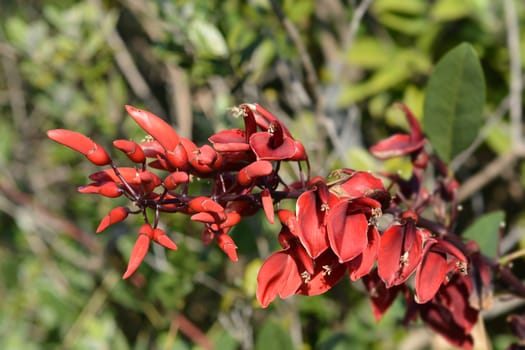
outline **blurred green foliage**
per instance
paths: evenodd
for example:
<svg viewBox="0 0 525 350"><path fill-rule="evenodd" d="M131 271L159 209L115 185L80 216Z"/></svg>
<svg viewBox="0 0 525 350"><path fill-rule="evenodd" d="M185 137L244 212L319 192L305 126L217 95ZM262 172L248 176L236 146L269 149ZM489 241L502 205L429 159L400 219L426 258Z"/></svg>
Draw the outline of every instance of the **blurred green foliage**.
<svg viewBox="0 0 525 350"><path fill-rule="evenodd" d="M509 62L513 55L506 44L506 25L501 2L488 0L374 0L354 31L350 25L360 1L321 0L317 1L281 0L285 15L297 29L316 70L323 109L334 132L320 132L327 126L320 121L301 56L269 1L108 0L39 1L0 2L0 206L0 349L66 348L71 349L200 349L213 346L218 349L394 349L420 341L427 348L433 343L431 333L416 326L407 330L400 326L404 307L399 300L379 324L375 323L362 286L345 281L324 296L275 301L266 311L257 306L254 298L256 273L262 259L276 248L277 225L270 225L260 216L247 219L231 233L239 247L240 263L230 263L216 247L204 248L200 242L201 227L178 215L165 216L163 223L180 247L176 253L153 249L134 280L120 281L139 223L120 224L95 237L97 223L117 202L76 194L75 186L84 184L94 168L81 157L46 140L44 130L63 127L86 133L107 147L114 137L140 139L145 135L125 116L123 104L140 105L168 119L180 132L202 144L213 131L240 124L228 114L228 107L243 102L260 102L283 119L312 155L314 173L325 175L335 167L347 166L362 170L400 170L403 176L409 174L409 164L400 158L381 164L367 155L365 147L397 130L406 129L402 115L390 106L395 102L404 102L422 118L425 90L431 70L442 55L462 42L470 42L480 57L488 88L484 110L491 127L475 153L455 172L461 181L481 170L489 159L510 152L509 134L512 130L503 101L509 92ZM459 232L485 211L502 209L514 229L523 231L525 166L512 168L464 202L464 215L458 225ZM489 321L488 331L495 348L505 348L512 339L498 317ZM525 25L519 27L521 66L525 66ZM525 5L515 0L519 23L525 23Z"/></svg>

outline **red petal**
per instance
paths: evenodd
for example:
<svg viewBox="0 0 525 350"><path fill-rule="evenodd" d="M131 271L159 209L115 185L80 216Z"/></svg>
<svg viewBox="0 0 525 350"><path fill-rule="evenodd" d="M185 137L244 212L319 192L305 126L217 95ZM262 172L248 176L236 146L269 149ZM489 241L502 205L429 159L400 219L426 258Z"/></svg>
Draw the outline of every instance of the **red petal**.
<svg viewBox="0 0 525 350"><path fill-rule="evenodd" d="M410 221L403 225L394 225L387 229L382 235L378 255L378 273L385 283L389 287L403 283L413 272L417 267L421 260L422 248L422 243L421 236L416 232L414 221Z"/></svg>
<svg viewBox="0 0 525 350"><path fill-rule="evenodd" d="M462 328L453 321L451 311L444 306L439 304L427 303L420 311L421 318L427 325L437 333L441 334L446 339L453 345L465 349L472 349L473 345L473 339L469 332Z"/></svg>
<svg viewBox="0 0 525 350"><path fill-rule="evenodd" d="M214 212L219 214L223 214L224 212L224 208L219 204L212 199L208 197L204 196L199 196L189 201L188 206L193 210L197 212L207 211Z"/></svg>
<svg viewBox="0 0 525 350"><path fill-rule="evenodd" d="M356 198L366 196L371 196L378 192L386 192L382 181L378 178L374 176L367 172L354 172L340 187L344 192L345 195L351 198Z"/></svg>
<svg viewBox="0 0 525 350"><path fill-rule="evenodd" d="M362 254L347 263L347 266L350 272L350 277L352 281L356 281L360 278L368 274L373 267L377 259L377 254L380 242L380 236L378 230L373 226L371 226L368 231L368 242L367 247L363 250Z"/></svg>
<svg viewBox="0 0 525 350"><path fill-rule="evenodd" d="M144 234L140 234L137 239L133 248L128 265L127 269L122 278L125 279L129 278L137 269L143 260L146 255L147 254L150 242L150 237Z"/></svg>
<svg viewBox="0 0 525 350"><path fill-rule="evenodd" d="M261 200L264 211L266 217L270 223L270 224L274 224L275 220L274 219L275 212L274 211L273 202L270 191L268 189L264 189L261 193Z"/></svg>
<svg viewBox="0 0 525 350"><path fill-rule="evenodd" d="M108 182L97 183L93 183L88 185L81 186L77 189L80 193L91 194L97 194L102 195L109 198L116 198L122 195L123 191L116 183L108 181Z"/></svg>
<svg viewBox="0 0 525 350"><path fill-rule="evenodd" d="M344 201L335 205L329 212L327 222L327 233L330 246L335 254L339 257L339 263L347 262L353 259L363 252L367 245L368 240L367 236L368 228L368 221L365 215L361 213L351 214L347 215L348 202Z"/></svg>
<svg viewBox="0 0 525 350"><path fill-rule="evenodd" d="M261 266L257 277L258 287L257 285L256 295L257 299L263 308L267 307L280 293L285 296L289 294L291 290L295 290L294 292L301 286L302 280L294 260L285 251L279 251L270 255Z"/></svg>
<svg viewBox="0 0 525 350"><path fill-rule="evenodd" d="M275 116L270 112L258 104L254 104L252 105L247 105L251 107L251 106L255 107L255 111L267 120L270 124L273 123L277 123L281 124L282 128L283 131L286 136L291 138L292 137L290 133L287 128L285 128Z"/></svg>
<svg viewBox="0 0 525 350"><path fill-rule="evenodd" d="M93 151L96 147L96 143L86 136L78 132L68 130L64 129L56 129L47 131L47 136L54 141L70 148L85 155Z"/></svg>
<svg viewBox="0 0 525 350"><path fill-rule="evenodd" d="M118 176L115 173L113 169L106 169L101 171L93 173L94 174L89 175L89 179L97 182L101 182L110 181L121 184L122 183ZM123 177L126 182L133 184L140 184L139 172L136 168L130 167L118 167L117 170L122 177Z"/></svg>
<svg viewBox="0 0 525 350"><path fill-rule="evenodd" d="M406 155L420 150L424 145L425 141L424 139L414 142L410 136L405 134L395 134L377 143L373 146L369 148L370 152L376 157L380 159L386 159Z"/></svg>
<svg viewBox="0 0 525 350"><path fill-rule="evenodd" d="M447 272L447 263L445 254L440 253L429 250L423 258L421 264L416 273L416 285L415 289L416 291L415 300L417 303L424 304L432 299L445 279Z"/></svg>
<svg viewBox="0 0 525 350"><path fill-rule="evenodd" d="M159 117L147 111L136 108L132 106L126 105L125 107L130 116L134 119L136 123L162 145L165 150L172 152L179 143L179 136L169 124Z"/></svg>
<svg viewBox="0 0 525 350"><path fill-rule="evenodd" d="M299 294L311 296L318 295L326 292L339 282L346 272L346 265L338 263L336 256L332 252L328 250L315 260L315 270L310 280L303 283L297 293Z"/></svg>
<svg viewBox="0 0 525 350"><path fill-rule="evenodd" d="M188 165L188 152L185 148L182 143L178 143L173 150L168 150L164 153L166 158L174 168L179 169L186 169Z"/></svg>
<svg viewBox="0 0 525 350"><path fill-rule="evenodd" d="M193 221L195 221L205 223L216 223L220 221L218 216L214 213L208 212L199 212L195 214L194 214L189 218Z"/></svg>
<svg viewBox="0 0 525 350"><path fill-rule="evenodd" d="M103 166L111 163L111 159L105 150L99 145L83 134L77 132L64 129L55 129L47 131L47 136L54 141L70 148L85 155L87 159L96 165Z"/></svg>
<svg viewBox="0 0 525 350"><path fill-rule="evenodd" d="M226 219L222 222L220 224L220 228L228 228L234 226L239 223L241 219L241 215L238 213L234 211L232 211L226 213Z"/></svg>
<svg viewBox="0 0 525 350"><path fill-rule="evenodd" d="M410 126L410 132L412 139L416 142L422 140L424 137L419 121L417 119L411 111L406 105L399 103L395 105L395 106L403 110L404 113Z"/></svg>
<svg viewBox="0 0 525 350"><path fill-rule="evenodd" d="M127 140L117 140L113 141L114 148L115 147L125 153L132 162L139 163L143 163L146 158L145 154L140 145L139 145L133 141Z"/></svg>
<svg viewBox="0 0 525 350"><path fill-rule="evenodd" d="M99 233L104 230L109 226L122 221L128 216L129 210L129 209L125 207L120 206L113 209L103 218L98 227L96 231L98 233Z"/></svg>
<svg viewBox="0 0 525 350"><path fill-rule="evenodd" d="M237 176L237 180L241 186L247 186L256 178L269 175L273 172L273 167L270 161L260 160L249 164L240 170Z"/></svg>
<svg viewBox="0 0 525 350"><path fill-rule="evenodd" d="M163 230L159 228L155 228L154 230L153 228L153 238L155 242L166 248L173 250L177 250L178 248L176 244L165 234L164 230Z"/></svg>
<svg viewBox="0 0 525 350"><path fill-rule="evenodd" d="M236 262L238 261L238 258L236 250L237 248L233 240L229 235L224 233L221 233L216 236L217 240L217 243L223 252L229 257L231 261Z"/></svg>
<svg viewBox="0 0 525 350"><path fill-rule="evenodd" d="M297 213L298 228L295 233L293 229L292 231L300 238L301 242L311 257L315 259L329 247L329 243L326 233L326 229L322 224L324 220L324 213L317 206L317 199L314 191L307 191L300 195L296 203Z"/></svg>
<svg viewBox="0 0 525 350"><path fill-rule="evenodd" d="M250 146L256 155L258 160L285 160L289 159L294 155L296 150L294 140L291 138L285 138L282 143L282 144L277 147L273 148L271 147L272 139L273 135L267 132L258 132L251 135L250 140Z"/></svg>
<svg viewBox="0 0 525 350"><path fill-rule="evenodd" d="M374 269L371 273L363 277L363 282L370 295L372 306L373 311L376 321L379 321L392 304L397 296L399 292L403 290L403 285L395 286L391 288L387 288L384 282L380 278L377 272L377 269Z"/></svg>
<svg viewBox="0 0 525 350"><path fill-rule="evenodd" d="M207 139L215 146L219 144L243 144L247 145L246 138L246 134L243 130L237 129L232 129L228 130L222 130L211 136Z"/></svg>
<svg viewBox="0 0 525 350"><path fill-rule="evenodd" d="M180 184L189 182L189 176L186 172L180 171L176 171L178 172L173 172L168 175L164 180L164 184L167 189L172 190L179 186Z"/></svg>

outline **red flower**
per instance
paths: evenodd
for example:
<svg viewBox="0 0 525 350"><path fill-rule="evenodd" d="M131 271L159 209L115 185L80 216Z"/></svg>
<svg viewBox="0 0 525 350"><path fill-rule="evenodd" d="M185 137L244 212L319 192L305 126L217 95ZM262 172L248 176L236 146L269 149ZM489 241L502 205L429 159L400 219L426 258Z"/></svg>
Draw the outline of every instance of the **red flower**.
<svg viewBox="0 0 525 350"><path fill-rule="evenodd" d="M426 242L421 263L417 270L416 276L415 297L416 302L421 303L425 303L432 299L446 279L448 273L458 270L466 275L467 264L467 260L465 256L460 250L450 243L440 238L431 238Z"/></svg>
<svg viewBox="0 0 525 350"><path fill-rule="evenodd" d="M327 250L314 260L316 266L312 274L306 271L302 273L303 282L296 294L311 296L322 294L331 289L334 285L338 283L344 275L346 271L346 265L339 263L338 258L331 250Z"/></svg>
<svg viewBox="0 0 525 350"><path fill-rule="evenodd" d="M422 256L423 239L428 233L422 229L416 227L416 214L407 211L404 216L404 221L400 224L395 224L389 227L382 235L378 255L378 274L385 283L387 287L390 287L401 284L407 280L409 276L413 273L420 263Z"/></svg>
<svg viewBox="0 0 525 350"><path fill-rule="evenodd" d="M337 196L330 192L323 180L314 179L311 182L315 184L314 189L304 192L298 197L296 205L296 214L298 225L299 226L296 232L302 244L310 256L315 259L329 247L326 225L329 212L340 200Z"/></svg>
<svg viewBox="0 0 525 350"><path fill-rule="evenodd" d="M378 158L385 159L410 154L415 154L421 151L425 143L425 139L418 121L409 109L403 104L396 105L403 110L410 126L410 134L396 134L388 138L377 143L369 149L372 154Z"/></svg>
<svg viewBox="0 0 525 350"><path fill-rule="evenodd" d="M399 293L405 290L405 286L403 284L388 288L379 276L376 268L373 271L363 277L363 282L370 296L374 315L376 321L379 321L392 304Z"/></svg>
<svg viewBox="0 0 525 350"><path fill-rule="evenodd" d="M156 228L152 228L150 224L146 223L139 228L138 237L132 250L127 269L122 278L127 279L136 271L147 254L151 240L152 240L166 248L176 250L177 248L176 244L168 237L162 229Z"/></svg>
<svg viewBox="0 0 525 350"><path fill-rule="evenodd" d="M469 302L469 297L472 291L471 281L464 276L456 275L450 282L441 287L439 291L431 301L425 304L420 305L419 312L422 319L426 324L436 332L440 334L453 345L466 349L471 349L473 346L473 339L470 333L473 327L478 320L479 310L474 309Z"/></svg>
<svg viewBox="0 0 525 350"><path fill-rule="evenodd" d="M329 211L327 221L327 235L331 248L338 257L340 263L348 262L363 253L368 244L369 228L369 220L375 213L380 212L381 204L373 199L362 197L354 200L341 200ZM373 238L376 248L379 240ZM375 234L374 229L370 232L375 238ZM374 247L370 247L373 252Z"/></svg>
<svg viewBox="0 0 525 350"><path fill-rule="evenodd" d="M111 164L111 158L103 148L86 136L80 133L63 129L56 129L47 131L47 136L54 141L64 145L74 150L83 154L93 164L101 166Z"/></svg>
<svg viewBox="0 0 525 350"><path fill-rule="evenodd" d="M349 270L350 274L350 278L352 281L356 281L362 277L367 275L373 267L376 261L380 242L380 237L379 233L377 229L374 225L370 225L368 229L367 234L367 245L363 251L357 256L351 260L346 264Z"/></svg>
<svg viewBox="0 0 525 350"><path fill-rule="evenodd" d="M288 211L280 210L279 216L283 225L279 236L279 240L283 249L273 253L265 260L259 271L257 279L258 283L256 295L258 300L262 307L267 307L278 295L283 299L295 294L303 282L303 276L310 276L314 274L314 269L313 262L299 242L296 236L291 229L298 227L293 225L287 226L295 221L294 214Z"/></svg>

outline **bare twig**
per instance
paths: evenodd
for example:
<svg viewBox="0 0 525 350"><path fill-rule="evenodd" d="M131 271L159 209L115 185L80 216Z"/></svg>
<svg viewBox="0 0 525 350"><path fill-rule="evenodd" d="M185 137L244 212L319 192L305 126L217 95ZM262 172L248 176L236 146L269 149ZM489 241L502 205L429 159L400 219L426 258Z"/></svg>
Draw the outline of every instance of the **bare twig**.
<svg viewBox="0 0 525 350"><path fill-rule="evenodd" d="M300 37L299 31L297 29L286 15L277 0L270 0L273 9L287 33L290 39L296 48L298 52L302 65L305 71L306 77L307 92L309 93L314 105L318 105L320 99L319 84L317 74L312 59L307 50Z"/></svg>
<svg viewBox="0 0 525 350"><path fill-rule="evenodd" d="M370 6L374 0L362 0L354 12L349 26L349 31L347 35L343 44L343 58L346 57L351 50L360 24L363 17Z"/></svg>
<svg viewBox="0 0 525 350"><path fill-rule="evenodd" d="M503 171L512 167L519 158L525 157L525 148L515 148L512 152L501 155L488 164L478 173L471 177L465 182L462 185L459 192L458 197L459 202L462 202L497 177L500 176Z"/></svg>
<svg viewBox="0 0 525 350"><path fill-rule="evenodd" d="M521 96L523 85L521 66L519 28L516 8L513 0L504 0L503 3L505 17L505 21L507 29L507 42L509 51L510 67L510 111L511 129L510 133L513 146L517 147L521 147L523 142L522 137L522 98Z"/></svg>

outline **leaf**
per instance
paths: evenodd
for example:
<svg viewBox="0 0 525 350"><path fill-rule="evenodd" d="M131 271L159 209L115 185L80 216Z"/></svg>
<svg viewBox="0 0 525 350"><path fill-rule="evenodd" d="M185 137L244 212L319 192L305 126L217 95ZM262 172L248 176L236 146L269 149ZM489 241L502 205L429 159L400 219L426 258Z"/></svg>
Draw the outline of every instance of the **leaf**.
<svg viewBox="0 0 525 350"><path fill-rule="evenodd" d="M467 16L472 13L473 1L443 0L439 0L441 1L436 2L432 8L431 13L432 17L438 21L451 21L458 20L462 18Z"/></svg>
<svg viewBox="0 0 525 350"><path fill-rule="evenodd" d="M476 241L480 248L482 253L487 256L493 258L498 258L499 236L499 229L501 224L504 220L505 216L503 211L496 211L484 215L480 217L463 232L462 237Z"/></svg>
<svg viewBox="0 0 525 350"><path fill-rule="evenodd" d="M195 19L190 23L188 31L190 41L195 48L197 55L207 58L222 58L227 56L229 51L225 40L222 34L216 26L203 20Z"/></svg>
<svg viewBox="0 0 525 350"><path fill-rule="evenodd" d="M255 350L261 350L265 349L280 350L293 349L293 344L291 340L289 331L284 329L280 324L270 319L268 319L262 326L257 335L255 347Z"/></svg>
<svg viewBox="0 0 525 350"><path fill-rule="evenodd" d="M438 154L446 163L450 162L452 158L469 146L475 139L483 122L482 112L485 98L485 86L482 68L474 50L470 44L462 43L444 56L437 64L430 78L427 89L424 106L424 116L423 121L424 129L431 143Z"/></svg>

